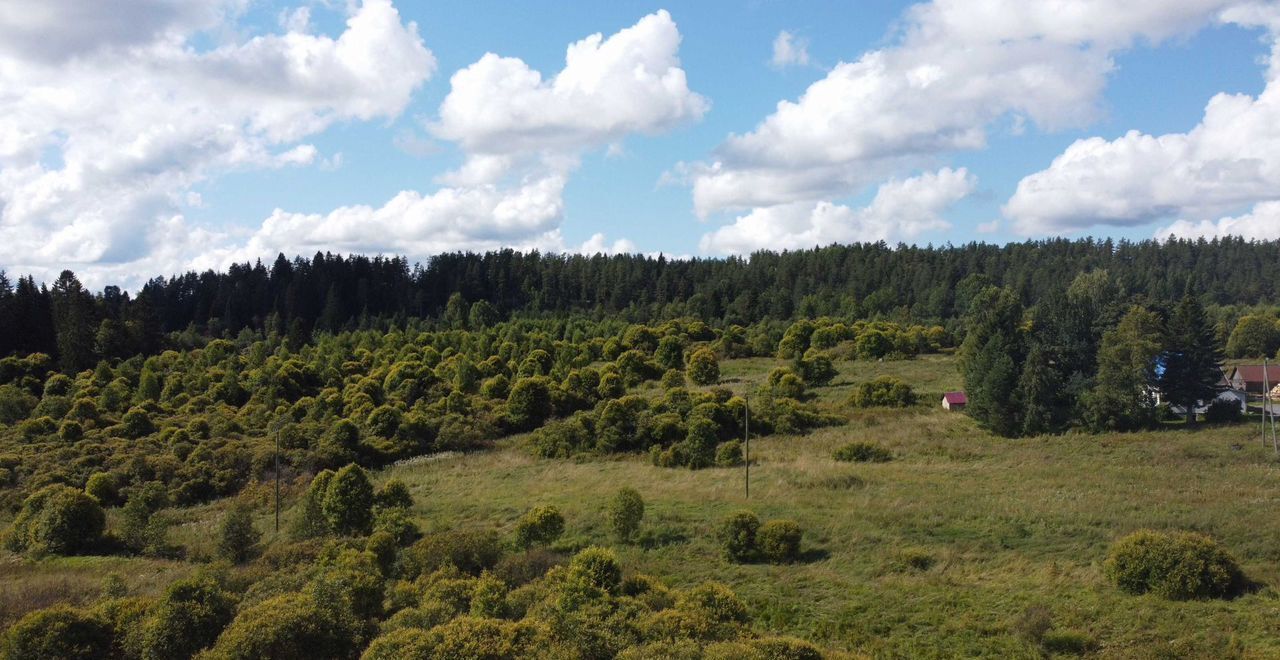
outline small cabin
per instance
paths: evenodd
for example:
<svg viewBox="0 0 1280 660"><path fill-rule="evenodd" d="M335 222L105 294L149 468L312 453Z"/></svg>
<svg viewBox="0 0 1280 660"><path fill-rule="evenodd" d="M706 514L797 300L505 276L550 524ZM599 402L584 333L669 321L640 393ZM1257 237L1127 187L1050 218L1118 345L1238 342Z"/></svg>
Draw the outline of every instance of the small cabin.
<svg viewBox="0 0 1280 660"><path fill-rule="evenodd" d="M947 410L956 411L963 410L967 404L967 398L964 392L948 392L943 395L942 402L942 407Z"/></svg>

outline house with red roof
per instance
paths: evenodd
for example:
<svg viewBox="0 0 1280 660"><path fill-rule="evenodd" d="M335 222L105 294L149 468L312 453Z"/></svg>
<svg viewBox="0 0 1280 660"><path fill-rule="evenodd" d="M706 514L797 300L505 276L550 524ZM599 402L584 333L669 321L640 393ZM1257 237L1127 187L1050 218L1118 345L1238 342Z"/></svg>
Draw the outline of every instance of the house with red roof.
<svg viewBox="0 0 1280 660"><path fill-rule="evenodd" d="M1260 365L1240 365L1232 368L1231 374L1227 379L1232 389L1241 390L1253 394L1262 394L1267 389L1280 383L1280 365L1271 364L1266 366Z"/></svg>
<svg viewBox="0 0 1280 660"><path fill-rule="evenodd" d="M964 392L958 391L944 393L942 400L942 407L947 410L956 411L963 410L967 404L967 398Z"/></svg>

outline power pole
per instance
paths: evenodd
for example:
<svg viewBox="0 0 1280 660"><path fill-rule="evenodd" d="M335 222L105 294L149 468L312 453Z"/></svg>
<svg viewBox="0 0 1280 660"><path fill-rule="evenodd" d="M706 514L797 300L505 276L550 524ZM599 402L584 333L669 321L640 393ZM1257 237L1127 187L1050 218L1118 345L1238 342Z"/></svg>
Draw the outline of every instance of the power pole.
<svg viewBox="0 0 1280 660"><path fill-rule="evenodd" d="M1261 401L1262 406L1261 411L1261 443L1264 448L1266 441L1269 397L1267 368L1268 360L1264 356L1264 369L1263 373L1264 383ZM1247 399L1247 384L1246 386L1246 401Z"/></svg>
<svg viewBox="0 0 1280 660"><path fill-rule="evenodd" d="M275 468L275 532L278 536L280 524L280 462L279 458L280 442L280 435L281 431L277 430L275 434L275 454L274 458Z"/></svg>
<svg viewBox="0 0 1280 660"><path fill-rule="evenodd" d="M749 499L750 489L749 490L750 472L749 431L749 395L744 395L744 456L745 478L745 493L746 499Z"/></svg>

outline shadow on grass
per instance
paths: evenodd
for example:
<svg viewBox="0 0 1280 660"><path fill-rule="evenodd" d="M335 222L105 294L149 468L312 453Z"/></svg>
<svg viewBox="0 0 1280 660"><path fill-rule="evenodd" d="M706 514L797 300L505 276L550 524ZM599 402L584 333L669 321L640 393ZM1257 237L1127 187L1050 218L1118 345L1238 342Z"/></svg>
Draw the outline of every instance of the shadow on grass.
<svg viewBox="0 0 1280 660"><path fill-rule="evenodd" d="M670 528L661 528L643 532L636 541L636 545L646 550L651 550L663 547L683 544L689 541L688 535L681 530Z"/></svg>

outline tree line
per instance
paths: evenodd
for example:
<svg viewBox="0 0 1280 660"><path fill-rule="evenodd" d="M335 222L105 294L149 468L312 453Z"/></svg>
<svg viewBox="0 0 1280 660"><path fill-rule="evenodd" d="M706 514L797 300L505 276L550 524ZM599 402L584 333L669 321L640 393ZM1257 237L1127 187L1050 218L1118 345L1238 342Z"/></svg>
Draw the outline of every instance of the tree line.
<svg viewBox="0 0 1280 660"><path fill-rule="evenodd" d="M1280 243L1224 238L1212 240L1130 241L1053 239L1004 245L916 246L864 243L718 259L672 259L639 255L574 255L508 251L440 254L419 265L400 257L344 256L318 253L311 258L278 256L271 264L234 264L224 272L193 272L152 279L131 295L112 285L97 293L88 291L69 270L52 283L37 283L30 275L13 282L0 271L0 355L49 353L69 372L92 366L97 359L154 353L168 333L187 331L206 337L233 337L244 330L274 332L304 340L317 331L334 332L365 328L378 321L431 318L463 328L468 320L462 307L449 308L451 297L488 301L495 316L579 313L616 316L635 322L691 316L716 325L749 324L759 320L830 316L944 324L953 332L975 296L987 285L1006 287L1022 306L1035 305L1081 273L1105 269L1123 292L1166 304L1191 291L1208 306L1272 304L1278 302L1271 282L1280 281Z"/></svg>

